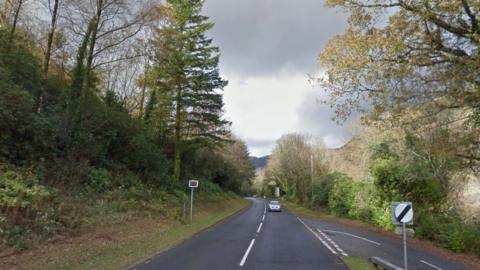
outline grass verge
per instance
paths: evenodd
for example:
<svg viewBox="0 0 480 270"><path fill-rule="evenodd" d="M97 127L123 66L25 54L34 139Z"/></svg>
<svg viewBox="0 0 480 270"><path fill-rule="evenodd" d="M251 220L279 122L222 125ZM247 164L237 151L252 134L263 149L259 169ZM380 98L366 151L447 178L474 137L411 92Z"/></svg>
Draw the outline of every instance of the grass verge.
<svg viewBox="0 0 480 270"><path fill-rule="evenodd" d="M291 211L297 215L297 216L306 218L323 219L339 219L334 216L321 209L313 210L297 204L295 203L284 200L282 203L284 205Z"/></svg>
<svg viewBox="0 0 480 270"><path fill-rule="evenodd" d="M362 258L356 257L347 256L342 258L343 262L352 270L376 270L376 269L371 263L366 260Z"/></svg>
<svg viewBox="0 0 480 270"><path fill-rule="evenodd" d="M195 214L193 224L182 224L179 220L169 219L164 216L136 217L118 224L113 224L108 226L92 228L89 232L84 232L80 236L61 239L43 245L27 251L4 258L0 258L0 268L5 269L99 269L118 269L135 262L153 255L178 243L207 228L246 207L250 202L238 197L229 199L204 201L199 205Z"/></svg>

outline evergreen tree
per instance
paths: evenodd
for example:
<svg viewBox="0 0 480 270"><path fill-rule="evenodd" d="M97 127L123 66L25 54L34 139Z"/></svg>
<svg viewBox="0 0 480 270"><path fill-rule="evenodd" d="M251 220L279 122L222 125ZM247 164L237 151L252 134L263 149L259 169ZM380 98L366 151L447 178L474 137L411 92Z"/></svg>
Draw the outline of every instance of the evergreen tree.
<svg viewBox="0 0 480 270"><path fill-rule="evenodd" d="M213 23L208 22L208 17L200 14L203 4L202 0L169 0L167 6L161 8L160 13L165 17L162 27L158 29L153 44L155 48L154 67L152 71L155 75L154 88L171 100L163 100L172 104L171 118L170 123L174 146L174 168L173 179L177 182L180 178L180 166L182 153L188 145L204 146L213 144L224 139L228 131L229 122L222 119L223 108L222 91L228 83L220 77L218 65L219 59L219 48L212 45L212 39L206 37L206 32L213 27ZM158 107L163 107L160 103Z"/></svg>

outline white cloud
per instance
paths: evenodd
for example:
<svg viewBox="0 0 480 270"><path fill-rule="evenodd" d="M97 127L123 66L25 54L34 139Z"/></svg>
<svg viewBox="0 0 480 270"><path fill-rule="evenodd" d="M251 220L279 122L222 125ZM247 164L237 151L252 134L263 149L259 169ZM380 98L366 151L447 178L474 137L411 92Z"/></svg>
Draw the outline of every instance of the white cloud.
<svg viewBox="0 0 480 270"><path fill-rule="evenodd" d="M234 133L248 141L274 141L286 133L295 131L298 120L297 108L302 104L305 95L312 90L307 80L307 75L296 73L289 74L285 71L280 74L269 76L242 78L233 76L226 76L230 83L225 90L224 96L226 107L226 117L233 122L233 129ZM261 151L258 149L251 149L253 155L264 154L268 154L269 150L267 146Z"/></svg>

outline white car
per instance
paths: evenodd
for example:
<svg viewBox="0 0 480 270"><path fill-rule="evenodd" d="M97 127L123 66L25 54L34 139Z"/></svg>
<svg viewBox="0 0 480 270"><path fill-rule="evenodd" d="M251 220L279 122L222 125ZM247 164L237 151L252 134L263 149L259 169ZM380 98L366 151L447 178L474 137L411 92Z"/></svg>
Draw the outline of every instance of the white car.
<svg viewBox="0 0 480 270"><path fill-rule="evenodd" d="M268 211L271 212L281 212L282 210L281 211L281 206L279 202L277 201L270 201L268 205Z"/></svg>

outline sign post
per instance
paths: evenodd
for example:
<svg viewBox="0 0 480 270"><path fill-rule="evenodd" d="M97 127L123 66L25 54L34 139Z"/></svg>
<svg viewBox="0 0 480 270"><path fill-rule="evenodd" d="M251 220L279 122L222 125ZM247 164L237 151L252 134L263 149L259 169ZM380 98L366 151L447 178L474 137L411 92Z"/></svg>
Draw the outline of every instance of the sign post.
<svg viewBox="0 0 480 270"><path fill-rule="evenodd" d="M392 220L395 225L402 225L403 239L404 262L404 270L408 270L407 259L407 243L406 239L407 235L406 230L406 224L413 224L413 210L411 202L394 202L391 204L392 212Z"/></svg>
<svg viewBox="0 0 480 270"><path fill-rule="evenodd" d="M198 180L189 180L188 185L191 190L190 199L190 223L192 223L193 219L193 192L195 188L198 188L199 182Z"/></svg>

